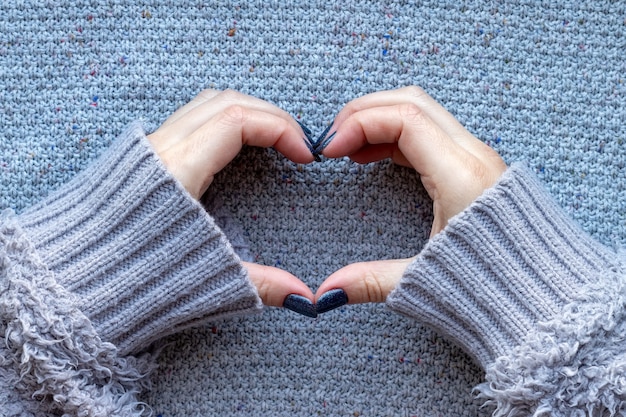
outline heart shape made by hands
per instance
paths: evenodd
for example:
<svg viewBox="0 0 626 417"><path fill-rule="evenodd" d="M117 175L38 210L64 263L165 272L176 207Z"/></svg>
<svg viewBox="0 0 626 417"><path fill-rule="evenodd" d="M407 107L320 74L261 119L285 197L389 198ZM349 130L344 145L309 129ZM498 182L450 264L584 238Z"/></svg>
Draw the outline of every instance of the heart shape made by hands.
<svg viewBox="0 0 626 417"><path fill-rule="evenodd" d="M303 296L295 294L291 294L287 296L283 304L283 307L308 317L315 318L320 314L324 313L347 304L348 300L347 295L343 289L333 289L325 293L319 298L317 303L313 303L308 299Z"/></svg>
<svg viewBox="0 0 626 417"><path fill-rule="evenodd" d="M315 318L321 314L347 304L348 300L347 295L343 289L333 289L323 294L315 304L308 299L300 295L294 294L288 295L283 303L283 307L308 317ZM317 162L321 161L320 155L325 148L332 140L337 132L328 135L330 129L334 123L330 123L326 129L315 139L313 139L311 130L302 123L297 121L305 134L304 141Z"/></svg>
<svg viewBox="0 0 626 417"><path fill-rule="evenodd" d="M304 142L307 146L317 162L321 162L320 156L319 156L326 146L331 142L337 132L333 132L332 134L328 135L329 130L333 126L334 122L329 124L328 126L317 139L313 140L312 135L312 131L298 120L297 122L300 126L305 134Z"/></svg>

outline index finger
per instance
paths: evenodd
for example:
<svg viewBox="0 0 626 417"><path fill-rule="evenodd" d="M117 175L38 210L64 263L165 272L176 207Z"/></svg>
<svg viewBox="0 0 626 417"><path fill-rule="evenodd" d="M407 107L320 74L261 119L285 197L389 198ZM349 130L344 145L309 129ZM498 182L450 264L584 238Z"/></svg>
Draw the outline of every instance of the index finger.
<svg viewBox="0 0 626 417"><path fill-rule="evenodd" d="M295 163L307 163L313 161L313 156L293 126L283 119L272 114L239 106L231 106L212 118L201 127L197 129L186 139L175 144L159 154L168 169L196 199L201 196L212 182L215 175L233 160L244 145L263 147L273 147Z"/></svg>
<svg viewBox="0 0 626 417"><path fill-rule="evenodd" d="M367 109L405 104L412 104L417 105L420 109L449 135L454 138L458 137L462 138L468 133L461 123L439 103L429 95L426 91L419 87L415 86L411 86L393 90L389 90L372 93L358 98L350 102L340 111L335 120L337 127L353 114Z"/></svg>
<svg viewBox="0 0 626 417"><path fill-rule="evenodd" d="M354 160L359 160L366 153L369 160L376 160L374 152L380 152L379 159L389 156L389 148L381 145L390 144L394 145L416 171L423 176L428 176L443 172L455 171L454 164L463 158L464 151L445 132L416 105L403 103L384 107L370 108L354 113L339 126L335 138L323 152L326 157L354 156Z"/></svg>
<svg viewBox="0 0 626 417"><path fill-rule="evenodd" d="M473 136L470 132L466 130L460 122L440 104L429 95L421 88L412 86L395 90L372 93L356 99L347 104L336 117L333 129L339 133L343 124L354 115L367 110L378 109L381 113L385 113L386 109L396 106L414 106L429 119L450 139L465 150L479 157L484 153L485 144ZM333 143L342 142L336 138L328 147L330 151L324 155L334 157L348 155L342 152L336 154Z"/></svg>
<svg viewBox="0 0 626 417"><path fill-rule="evenodd" d="M204 90L191 101L177 111L164 122L153 137L153 145L156 151L160 152L184 140L226 109L236 106L278 117L288 123L296 132L302 132L302 128L290 114L273 104L261 99L230 90L221 91L211 90Z"/></svg>

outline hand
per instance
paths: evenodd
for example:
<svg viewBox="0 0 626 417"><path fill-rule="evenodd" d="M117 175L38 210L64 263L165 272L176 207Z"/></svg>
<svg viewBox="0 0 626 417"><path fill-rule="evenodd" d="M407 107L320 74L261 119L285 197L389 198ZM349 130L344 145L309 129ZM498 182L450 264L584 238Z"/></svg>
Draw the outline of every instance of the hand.
<svg viewBox="0 0 626 417"><path fill-rule="evenodd" d="M431 238L443 230L449 220L467 207L488 188L492 187L506 169L506 165L497 153L467 131L452 115L421 89L416 87L408 87L397 90L374 93L357 99L347 104L336 117L333 128L336 132L334 139L323 151L324 156L333 158L347 156L359 164L390 158L395 162L415 169L433 202L434 221L431 230ZM412 259L368 262L353 264L343 268L328 277L317 291L316 298L333 289L344 289L350 303L383 302L399 281L407 266L411 263Z"/></svg>
<svg viewBox="0 0 626 417"><path fill-rule="evenodd" d="M189 103L178 110L164 122L162 126L148 137L157 154L171 173L195 199L199 199L209 187L217 173L222 169L237 155L244 145L273 147L295 163L309 163L314 159L303 140L304 134L298 124L288 113L265 101L231 91L205 90ZM281 307L288 294L297 294L313 301L313 294L307 285L291 274L278 268L243 262L264 304Z"/></svg>

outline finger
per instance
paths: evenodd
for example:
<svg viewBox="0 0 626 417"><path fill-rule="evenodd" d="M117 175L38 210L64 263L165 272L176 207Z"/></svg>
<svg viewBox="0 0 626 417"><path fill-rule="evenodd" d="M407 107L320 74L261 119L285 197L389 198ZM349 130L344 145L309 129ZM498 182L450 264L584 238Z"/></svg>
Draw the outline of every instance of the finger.
<svg viewBox="0 0 626 417"><path fill-rule="evenodd" d="M345 106L336 117L335 121L338 126L353 114L363 110L380 107L394 106L400 104L415 104L437 124L452 137L462 139L466 137L467 131L460 122L439 103L435 100L421 88L413 86L392 90L382 91L373 93L360 97L352 101Z"/></svg>
<svg viewBox="0 0 626 417"><path fill-rule="evenodd" d="M232 106L218 114L197 130L187 139L161 153L160 157L170 171L195 198L201 196L211 183L215 174L222 170L239 152L243 145L273 147L295 163L308 163L314 159L301 137L300 131L289 122L272 114L239 106Z"/></svg>
<svg viewBox="0 0 626 417"><path fill-rule="evenodd" d="M312 302L315 298L309 287L296 277L288 272L274 267L261 265L253 263L243 262L244 267L247 269L250 279L255 286L260 297L265 305L281 307L286 297L292 294L300 295L308 299Z"/></svg>
<svg viewBox="0 0 626 417"><path fill-rule="evenodd" d="M251 110L268 113L280 118L291 124L293 128L300 132L300 136L304 137L301 127L288 113L274 105L266 101L230 90L223 91L216 94L214 90L209 90L205 93L201 93L200 98L194 99L195 103L190 105L177 119L161 128L156 132L158 136L168 139L165 141L160 141L157 145L157 152L161 149L167 146L172 146L188 137L207 123L208 121L217 116L226 109L233 106L238 106L245 107Z"/></svg>
<svg viewBox="0 0 626 417"><path fill-rule="evenodd" d="M367 145L350 155L350 158L354 161L360 164L365 164L391 158L396 164L412 168L410 163L398 148L397 144L378 144L376 145Z"/></svg>
<svg viewBox="0 0 626 417"><path fill-rule="evenodd" d="M300 133L302 129L290 118L286 119L280 116L260 110L256 110L249 107L235 105L218 114L210 123L198 130L191 141L200 150L204 145L210 149L215 148L215 156L226 155L223 159L215 158L215 168L218 172L229 163L240 150L243 145L262 147L272 147L289 159L297 163L306 163L311 162L313 158Z"/></svg>
<svg viewBox="0 0 626 417"><path fill-rule="evenodd" d="M167 119L161 126L161 128L166 127L173 124L197 107L212 99L221 93L223 91L212 89L205 89L197 95L189 102L177 110L171 115Z"/></svg>
<svg viewBox="0 0 626 417"><path fill-rule="evenodd" d="M394 145L404 156L409 163L422 175L428 176L447 168L452 168L464 152L462 148L455 144L445 132L414 104L401 104L380 108L374 108L363 110L354 114L344 122L339 128L335 138L324 151L324 155L328 157L334 157L359 155L359 151L371 145ZM396 152L393 148L380 147L377 149L391 149ZM366 156L372 156L365 151Z"/></svg>
<svg viewBox="0 0 626 417"><path fill-rule="evenodd" d="M341 124L353 114L363 110L398 105L415 105L437 125L453 142L480 159L487 151L488 146L474 136L450 113L440 104L419 87L412 86L395 90L376 92L356 99L347 104L336 117L333 129L337 130Z"/></svg>
<svg viewBox="0 0 626 417"><path fill-rule="evenodd" d="M315 296L316 302L324 294L335 289L342 289L345 293L350 304L375 302L384 302L391 291L396 287L408 265L411 263L412 259L399 259L397 260L389 260L355 263L347 266L330 275L320 286L317 291Z"/></svg>

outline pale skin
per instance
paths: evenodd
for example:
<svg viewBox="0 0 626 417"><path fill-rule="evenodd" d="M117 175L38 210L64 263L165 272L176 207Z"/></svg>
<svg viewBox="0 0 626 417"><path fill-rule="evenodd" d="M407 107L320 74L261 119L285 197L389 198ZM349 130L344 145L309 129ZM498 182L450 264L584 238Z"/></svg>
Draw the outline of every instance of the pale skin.
<svg viewBox="0 0 626 417"><path fill-rule="evenodd" d="M396 90L377 92L356 99L347 104L337 116L330 132L337 131L336 136L322 153L329 158L348 156L358 164L390 158L397 163L415 169L433 202L434 220L431 231L431 237L443 230L449 219L460 212L497 181L507 167L497 153L472 135L446 110L420 88L409 87ZM231 91L206 90L176 112L155 132L147 137L167 167L196 200L208 189L215 175L235 157L244 145L272 147L295 163L308 163L314 160L303 140L304 135L300 127L288 113L265 101ZM244 264L265 305L281 306L287 294L298 294L314 301L327 291L341 287L346 293L350 303L383 302L398 283L412 258L350 264L335 272L324 281L315 294L295 276L277 268L250 263Z"/></svg>
<svg viewBox="0 0 626 417"><path fill-rule="evenodd" d="M308 163L315 160L302 140L304 132L289 114L268 102L232 91L205 90L167 119L158 130L148 136L149 141L167 168L195 199L199 199L209 187L217 173L223 169L240 151L244 145L264 147L272 147L296 163ZM311 300L315 298L309 287L292 274L278 268L245 262L243 263L265 306L282 306L285 297L290 294L299 294Z"/></svg>
<svg viewBox="0 0 626 417"><path fill-rule="evenodd" d="M348 156L357 163L364 163L390 158L396 163L415 169L433 202L434 221L430 233L431 237L442 231L452 217L460 213L487 189L494 185L507 168L501 157L491 148L472 135L446 110L423 90L417 87L407 87L398 90L377 92L354 100L344 107L335 120L336 136L323 153L326 157L333 158ZM356 263L346 266L329 276L316 291L316 299L327 291L338 288L345 290L350 303L384 302L389 294L397 285L413 258Z"/></svg>

